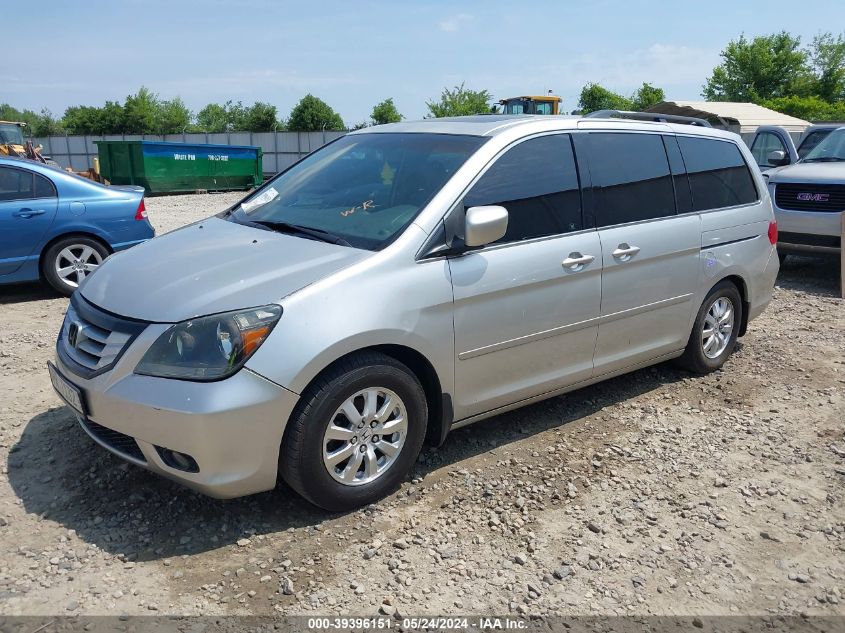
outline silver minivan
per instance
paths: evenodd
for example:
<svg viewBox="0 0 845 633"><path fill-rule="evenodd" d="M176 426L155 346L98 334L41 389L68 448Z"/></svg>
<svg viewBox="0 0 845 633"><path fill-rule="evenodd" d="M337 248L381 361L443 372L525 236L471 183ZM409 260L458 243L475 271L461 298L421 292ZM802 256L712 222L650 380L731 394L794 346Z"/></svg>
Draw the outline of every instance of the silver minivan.
<svg viewBox="0 0 845 633"><path fill-rule="evenodd" d="M82 428L100 445L129 461L215 497L235 497L274 488L279 475L306 499L328 510L342 510L373 502L391 491L408 475L425 440L441 444L452 429L670 358L701 374L721 368L749 324L769 302L778 268L776 226L767 189L748 149L736 135L696 125L617 119L491 115L397 123L355 131L309 155L221 214L110 257L73 295L49 370L57 392L75 410Z"/></svg>

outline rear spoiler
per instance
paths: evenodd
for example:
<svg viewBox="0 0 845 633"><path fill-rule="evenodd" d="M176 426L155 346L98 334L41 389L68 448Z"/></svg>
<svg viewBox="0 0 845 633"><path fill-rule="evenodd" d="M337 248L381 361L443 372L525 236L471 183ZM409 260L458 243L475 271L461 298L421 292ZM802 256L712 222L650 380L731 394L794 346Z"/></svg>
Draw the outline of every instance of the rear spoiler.
<svg viewBox="0 0 845 633"><path fill-rule="evenodd" d="M592 112L586 115L587 118L619 118L646 121L687 124L702 127L713 127L707 120L700 118L658 113L626 111L606 109Z"/></svg>

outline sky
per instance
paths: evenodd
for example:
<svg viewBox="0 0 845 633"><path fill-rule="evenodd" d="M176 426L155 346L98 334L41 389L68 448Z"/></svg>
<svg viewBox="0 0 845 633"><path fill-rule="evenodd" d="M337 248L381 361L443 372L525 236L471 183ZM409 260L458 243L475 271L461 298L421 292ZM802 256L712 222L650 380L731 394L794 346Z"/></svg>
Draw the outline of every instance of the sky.
<svg viewBox="0 0 845 633"><path fill-rule="evenodd" d="M808 42L820 31L845 28L844 0L804 0L801 4L776 0L715 0L694 6L684 2L599 0L530 2L373 0L276 2L268 0L88 0L84 2L0 0L8 35L18 44L4 47L0 62L0 102L38 111L45 107L60 116L69 105L100 105L107 100L122 101L143 84L164 99L180 96L194 112L210 102L262 100L276 105L283 119L307 92L320 97L339 112L348 125L368 120L373 105L390 96L406 119L423 118L428 100L436 100L444 88L464 83L469 89L487 89L495 98L552 92L563 98L563 110L575 110L582 85L592 81L629 96L644 81L663 88L669 100L696 100L726 44L744 33L747 37L787 30Z"/></svg>

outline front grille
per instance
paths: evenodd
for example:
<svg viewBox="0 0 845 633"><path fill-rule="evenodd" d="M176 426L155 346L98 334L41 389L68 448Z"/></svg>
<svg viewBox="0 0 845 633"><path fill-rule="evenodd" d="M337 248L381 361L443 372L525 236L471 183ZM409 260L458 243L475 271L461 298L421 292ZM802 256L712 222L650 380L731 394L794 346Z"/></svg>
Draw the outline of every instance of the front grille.
<svg viewBox="0 0 845 633"><path fill-rule="evenodd" d="M99 309L80 298L76 292L73 296L64 321L57 346L60 354L68 367L76 373L85 377L90 377L106 371L113 365L130 343L145 327L144 323L114 316Z"/></svg>
<svg viewBox="0 0 845 633"><path fill-rule="evenodd" d="M778 208L789 210L824 212L838 212L845 211L845 185L824 185L808 183L776 183L775 188L775 201Z"/></svg>
<svg viewBox="0 0 845 633"><path fill-rule="evenodd" d="M145 462L146 460L135 439L127 435L100 425L90 420L84 420L81 423L90 434L105 445L114 451L122 455L127 456L140 461Z"/></svg>

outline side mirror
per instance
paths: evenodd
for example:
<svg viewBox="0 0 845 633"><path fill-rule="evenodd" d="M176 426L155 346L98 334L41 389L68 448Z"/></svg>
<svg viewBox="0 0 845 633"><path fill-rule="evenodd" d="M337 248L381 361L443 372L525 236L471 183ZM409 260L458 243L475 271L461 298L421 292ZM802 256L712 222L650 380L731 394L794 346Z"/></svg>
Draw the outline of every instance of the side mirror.
<svg viewBox="0 0 845 633"><path fill-rule="evenodd" d="M477 206L466 209L465 220L464 244L469 247L483 246L494 242L502 238L506 234L508 223L508 210L501 206Z"/></svg>
<svg viewBox="0 0 845 633"><path fill-rule="evenodd" d="M785 151L781 150L773 150L768 154L767 159L769 165L774 166L781 166L785 165L789 163L789 159Z"/></svg>

